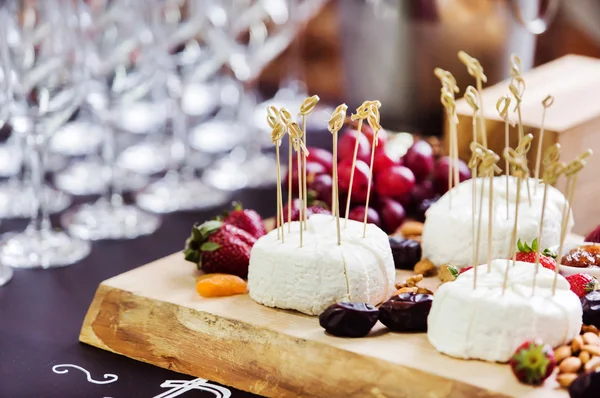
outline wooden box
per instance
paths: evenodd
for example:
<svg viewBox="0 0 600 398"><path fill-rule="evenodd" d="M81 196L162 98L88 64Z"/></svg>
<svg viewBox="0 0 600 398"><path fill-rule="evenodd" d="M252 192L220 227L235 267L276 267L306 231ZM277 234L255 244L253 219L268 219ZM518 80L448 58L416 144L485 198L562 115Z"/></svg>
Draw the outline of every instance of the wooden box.
<svg viewBox="0 0 600 398"><path fill-rule="evenodd" d="M562 160L569 161L589 147L596 153L587 162L587 166L580 174L573 204L575 221L574 233L587 234L600 223L600 206L595 206L596 195L600 193L600 59L572 55L568 55L538 67L524 74L526 86L521 106L525 134L532 133L534 138L529 156L529 166L533 175L543 108L541 102L549 93L555 97L554 104L547 110L543 149L557 142L561 144ZM504 148L504 123L496 109L496 102L501 96L510 95L508 88L509 81L507 80L484 89L482 96L488 141L488 146L501 156ZM463 98L457 101L457 112L459 117L458 134L459 157L467 162L470 155L469 145L472 140L472 110ZM511 147L516 147L518 140L517 126L511 128L510 143ZM564 178L558 182L558 187L562 189L564 185ZM446 123L444 138L447 143L448 128ZM511 112L511 119L517 121L516 112ZM505 165L502 160L498 166ZM467 87L461 87L461 92Z"/></svg>

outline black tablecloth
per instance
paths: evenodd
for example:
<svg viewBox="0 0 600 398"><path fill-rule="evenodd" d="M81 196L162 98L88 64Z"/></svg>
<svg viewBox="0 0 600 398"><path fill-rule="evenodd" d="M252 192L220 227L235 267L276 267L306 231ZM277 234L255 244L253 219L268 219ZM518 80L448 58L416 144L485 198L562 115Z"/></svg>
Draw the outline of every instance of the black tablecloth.
<svg viewBox="0 0 600 398"><path fill-rule="evenodd" d="M47 270L16 270L12 281L0 289L0 398L67 397L136 397L151 398L171 390L160 385L168 380L191 380L195 378L162 369L79 343L78 336L82 322L98 285L104 280L182 249L183 244L194 221L202 221L220 213L220 208L208 212L184 213L164 216L160 229L152 235L128 241L108 241L94 243L91 255L80 263L63 268ZM275 190L255 190L236 194L235 199L242 201L245 207L257 209L264 216L269 216L275 208ZM118 376L117 382L100 385L88 382L85 373L74 368L62 374L53 373L53 365L72 364L86 369L93 380L103 381L104 374L114 374ZM216 397L213 393L194 390L180 395L184 397ZM4 222L0 227L3 232L20 228L24 223ZM229 388L232 398L255 396Z"/></svg>

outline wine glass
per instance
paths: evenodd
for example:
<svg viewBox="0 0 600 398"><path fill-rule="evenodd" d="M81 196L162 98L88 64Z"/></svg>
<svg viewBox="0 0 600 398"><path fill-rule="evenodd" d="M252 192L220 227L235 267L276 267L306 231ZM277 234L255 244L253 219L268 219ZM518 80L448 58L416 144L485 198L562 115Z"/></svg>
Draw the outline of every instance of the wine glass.
<svg viewBox="0 0 600 398"><path fill-rule="evenodd" d="M31 221L23 232L7 234L0 243L0 262L13 267L24 268L65 266L77 262L89 254L91 246L89 242L74 238L59 230L52 229L45 202L43 188L45 154L49 136L70 118L80 105L82 96L82 86L81 59L76 42L71 38L77 34L77 28L68 17L72 11L67 3L53 0L42 2L14 2L2 7L0 25L15 27L21 36L21 46L18 52L12 53L5 73L15 78L12 89L11 110L12 117L27 120L30 128L26 135L26 143L30 160L33 209Z"/></svg>
<svg viewBox="0 0 600 398"><path fill-rule="evenodd" d="M203 5L201 1L191 0L186 2L187 8L187 19L175 18L180 6L179 2L160 2L158 7L150 1L149 6L153 8L155 15L153 27L156 37L160 37L151 50L146 53L148 62L152 61L161 72L163 91L168 99L166 104L172 133L172 156L168 171L164 177L151 184L136 195L136 201L139 206L147 210L159 213L166 213L210 208L224 204L229 198L229 194L207 186L197 177L190 161L190 151L187 134L188 118L182 108L184 82L186 65L181 63L182 58L172 52L173 47L183 44L174 39L185 40L198 31L204 22ZM183 36L182 32L193 26L192 31Z"/></svg>
<svg viewBox="0 0 600 398"><path fill-rule="evenodd" d="M234 125L245 131L243 135L246 139L243 145L238 145L226 156L218 161L204 173L205 180L212 185L223 190L235 190L247 187L259 187L276 185L274 157L261 151L261 136L265 131L254 128L253 115L256 104L254 96L257 77L267 64L289 46L303 22L312 16L323 4L323 0L296 0L295 17L290 18L288 5L285 0L279 0L267 2L244 0L218 0L208 2L210 7L207 13L211 26L211 35L206 38L208 45L227 54L226 66L232 71L234 77L242 84L244 92ZM245 36L249 37L247 41L240 40ZM213 17L225 15L226 19Z"/></svg>
<svg viewBox="0 0 600 398"><path fill-rule="evenodd" d="M120 190L115 183L116 171L118 167L116 161L116 134L119 117L119 110L130 106L148 95L154 84L157 74L155 69L136 61L139 55L154 39L152 32L148 27L149 17L141 2L134 0L118 0L107 3L105 8L82 10L96 22L85 34L85 54L90 66L92 78L105 84L93 85L96 91L88 97L88 101L105 127L106 133L102 148L103 174L107 188L103 196L94 203L81 205L66 212L61 218L62 223L72 235L91 240L116 239L129 239L153 233L160 224L160 218L154 215L147 213L134 205L126 204Z"/></svg>

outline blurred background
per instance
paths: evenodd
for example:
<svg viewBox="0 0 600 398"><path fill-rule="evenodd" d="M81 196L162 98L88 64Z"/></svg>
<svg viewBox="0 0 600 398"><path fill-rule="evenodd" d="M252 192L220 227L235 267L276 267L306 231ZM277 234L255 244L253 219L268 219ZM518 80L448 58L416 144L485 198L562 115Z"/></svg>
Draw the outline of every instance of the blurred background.
<svg viewBox="0 0 600 398"><path fill-rule="evenodd" d="M163 214L217 208L229 203L240 189L273 188L276 183L274 148L265 119L269 103L296 111L307 96L317 94L321 99L309 119L307 140L311 146L331 147L331 136L325 128L332 109L343 101L353 110L366 99L380 99L382 124L386 130L440 138L444 112L439 102L439 80L431 73L436 66L453 71L461 88L473 83L455 54L462 49L481 61L490 85L509 77L509 57L513 52L521 57L524 71L569 53L600 57L600 2L594 0L158 0L14 1L0 1L0 55L2 59L0 105L0 217L4 234L0 249L0 263L16 267L52 267L74 263L88 256L92 241L129 239L153 233L161 224ZM430 139L436 151L437 140Z"/></svg>

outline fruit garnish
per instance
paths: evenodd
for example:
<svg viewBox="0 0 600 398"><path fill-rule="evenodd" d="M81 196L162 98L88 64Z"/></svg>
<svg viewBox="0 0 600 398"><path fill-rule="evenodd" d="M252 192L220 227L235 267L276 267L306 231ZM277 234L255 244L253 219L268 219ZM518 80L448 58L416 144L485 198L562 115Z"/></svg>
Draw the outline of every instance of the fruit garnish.
<svg viewBox="0 0 600 398"><path fill-rule="evenodd" d="M516 260L524 262L535 263L536 258L536 254L538 247L538 242L536 237L530 245L525 242L523 242L519 239L517 243L518 252L516 254ZM556 266L556 260L552 257L545 254L548 251L544 250L544 252L540 254L540 263L543 267L551 270L555 270Z"/></svg>
<svg viewBox="0 0 600 398"><path fill-rule="evenodd" d="M593 291L598 289L598 284L597 280L593 277L587 274L581 273L569 275L566 278L570 285L570 289L580 298Z"/></svg>
<svg viewBox="0 0 600 398"><path fill-rule="evenodd" d="M324 214L331 215L331 211L326 208L326 204L324 202L316 201L312 201L310 197L308 199L309 206L307 209L307 217L309 218L314 214ZM291 221L299 221L300 209L300 200L295 198L292 202L291 213ZM287 222L288 220L288 207L286 204L283 209L284 221ZM307 192L310 193L310 191Z"/></svg>
<svg viewBox="0 0 600 398"><path fill-rule="evenodd" d="M520 382L531 385L540 385L544 380L550 376L556 365L552 347L537 340L533 341L528 341L519 346L509 361L511 368L514 374Z"/></svg>
<svg viewBox="0 0 600 398"><path fill-rule="evenodd" d="M434 184L439 194L444 194L448 189L448 170L451 163L455 164L456 162L452 161L448 156L443 156L445 157L440 158L436 164L433 174L433 178ZM459 182L462 182L470 178L471 178L471 172L466 163L459 159L457 164L459 173Z"/></svg>
<svg viewBox="0 0 600 398"><path fill-rule="evenodd" d="M600 225L596 228L586 236L585 241L585 242L589 242L600 243Z"/></svg>
<svg viewBox="0 0 600 398"><path fill-rule="evenodd" d="M405 195L410 193L413 189L415 185L415 177L412 171L408 167L402 166L394 166L380 172L376 175L375 182L375 190L379 195L391 197L397 199L401 199Z"/></svg>
<svg viewBox="0 0 600 398"><path fill-rule="evenodd" d="M212 274L206 274L196 280L196 290L201 297L220 297L246 293L247 289L247 283L241 278L235 275L216 273Z"/></svg>
<svg viewBox="0 0 600 398"><path fill-rule="evenodd" d="M364 220L365 212L365 206L357 206L350 209L349 215L349 219L361 222L361 224ZM367 211L367 223L376 224L379 228L381 225L381 220L379 215L375 209L370 206Z"/></svg>
<svg viewBox="0 0 600 398"><path fill-rule="evenodd" d="M399 332L423 332L427 331L427 320L431 307L434 295L411 292L405 292L394 296L379 307L380 315L379 320L392 331Z"/></svg>
<svg viewBox="0 0 600 398"><path fill-rule="evenodd" d="M592 325L600 329L600 290L595 290L589 293L588 293L581 299L583 314L583 325Z"/></svg>
<svg viewBox="0 0 600 398"><path fill-rule="evenodd" d="M414 240L401 237L390 236L389 241L396 270L398 269L412 270L416 264L421 259L422 253L421 244Z"/></svg>
<svg viewBox="0 0 600 398"><path fill-rule="evenodd" d="M381 219L382 224L382 228L386 233L391 234L395 232L398 227L403 224L406 218L406 213L404 207L398 202L390 198L384 197L379 197L379 212Z"/></svg>
<svg viewBox="0 0 600 398"><path fill-rule="evenodd" d="M404 165L410 169L413 173L417 182L423 181L425 179L430 175L434 168L434 158L432 146L427 141L419 140L414 143L407 151L403 159Z"/></svg>
<svg viewBox="0 0 600 398"><path fill-rule="evenodd" d="M233 210L228 212L224 212L221 218L221 221L239 228L247 232L254 237L258 239L266 234L266 231L263 220L259 214L255 210L249 209L244 209L241 203L237 202L232 203Z"/></svg>
<svg viewBox="0 0 600 398"><path fill-rule="evenodd" d="M219 220L214 220L194 225L190 236L186 241L184 252L185 260L195 263L198 269L210 273L223 273L236 275L242 278L247 277L250 254L253 245L257 240L247 232L237 227Z"/></svg>
<svg viewBox="0 0 600 398"><path fill-rule="evenodd" d="M341 136L338 142L338 159L340 162L344 160L349 160L351 164L353 157L357 139L357 131L352 129L348 129ZM358 136L358 146L356 159L365 162L370 162L371 145L366 135L361 132Z"/></svg>
<svg viewBox="0 0 600 398"><path fill-rule="evenodd" d="M368 164L359 159L356 162L354 172L354 177L352 185L352 200L356 203L365 203L367 196L367 191L369 180L368 176L370 169ZM352 159L344 159L339 162L338 167L338 180L339 178L338 187L342 195L348 193L350 185L350 179L352 172ZM343 206L342 202L340 205Z"/></svg>
<svg viewBox="0 0 600 398"><path fill-rule="evenodd" d="M587 373L583 373L576 378L570 385L568 389L570 398L597 398L599 394L600 388L600 371L597 370L592 372Z"/></svg>
<svg viewBox="0 0 600 398"><path fill-rule="evenodd" d="M378 320L379 314L379 310L370 304L366 303L341 302L341 303L332 304L319 315L319 323L329 334L340 337L361 337L366 336Z"/></svg>

